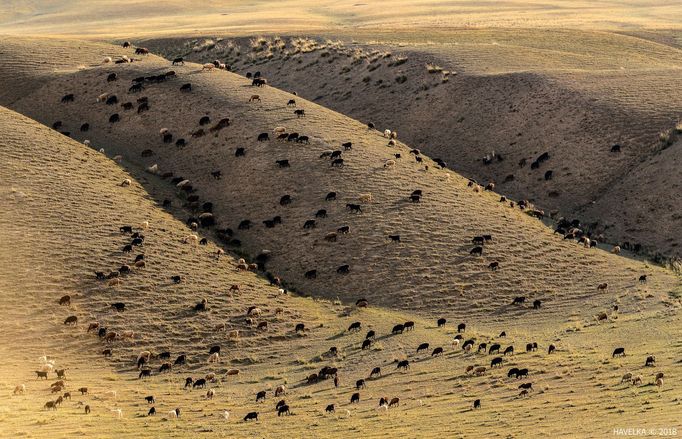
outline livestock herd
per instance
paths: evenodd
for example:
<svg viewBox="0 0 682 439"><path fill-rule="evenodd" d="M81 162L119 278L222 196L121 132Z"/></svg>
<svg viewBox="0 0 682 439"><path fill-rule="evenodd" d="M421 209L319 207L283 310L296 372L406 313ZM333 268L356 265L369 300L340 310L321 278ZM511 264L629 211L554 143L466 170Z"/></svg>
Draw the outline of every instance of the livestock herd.
<svg viewBox="0 0 682 439"><path fill-rule="evenodd" d="M428 341L421 342L409 357L395 360L395 372L409 373L416 360L442 357L463 359L472 363L465 368L465 375L471 378L494 373L507 362L506 358L517 355L512 343L502 346L507 334L503 330L498 337L474 336L464 340L467 324L458 323L451 347L434 346ZM146 169L173 185L186 210L192 212L186 223L192 232L182 241L191 245L207 245L209 239L199 237L198 230L214 229L214 235L220 243L238 248L242 242L234 236L238 233L245 234L258 223L250 219L241 219L236 232L230 228L219 229L212 202L201 200L190 180L171 172L161 173L155 164ZM144 222L137 227L125 224L117 228L126 241L115 245L122 255L137 253L127 264L111 268L93 267L96 281L114 286L147 266L144 249L150 245L144 234L151 224ZM157 353L142 351L135 361L138 379L153 379L157 374L184 373L183 367L196 359L179 352L173 362L169 351ZM54 370L54 363L46 357L41 360L41 369L35 372L38 379L49 379L49 373L56 373L59 380L51 385L51 393L63 393L59 397L44 404L45 409L54 410L72 395L66 391L65 370ZM115 344L135 339L136 335L132 330L113 331L101 322L88 322L87 333L93 332L106 345L101 354L110 358ZM586 247L593 247L596 242L589 232L583 231L579 220L560 219L555 230L567 239L576 239ZM187 138L196 139L207 135L203 127L212 124L211 117L203 116L198 119L199 128L179 138L167 128L160 128L161 142L183 148L188 144ZM368 375L351 380L349 404L360 404L362 391L382 377L382 365L370 366ZM271 254L264 252L255 257L252 264L241 258L236 265L236 270L253 270L269 276L271 283L285 292L286 282L266 271L266 264ZM274 139L267 131L255 135L257 142L279 141L309 144L312 138L279 126L273 129ZM326 150L320 156L320 160L328 160L329 168L343 168L352 157L354 143L346 140L337 150ZM332 378L335 387L340 387L341 369L336 366L324 366L317 372L309 375L296 387L319 385ZM177 72L169 71L163 74L134 78L127 93L136 94L155 84L177 79ZM301 227L307 230L317 229L319 219L328 217L329 209L323 206L337 201L338 192L329 192L320 202L320 208ZM471 256L480 256L495 244L492 234L483 233L472 238ZM199 378L186 377L184 389L203 389L221 380L214 372ZM96 100L108 106L120 105L124 113L136 108L132 100L121 103L115 94L104 93ZM415 321L396 324L381 337L391 340L415 329ZM344 204L349 213L363 215L363 206L372 202L372 193L358 196L359 202ZM352 347L361 351L371 349L379 336L377 328L369 330L363 340ZM506 379L520 380L532 377L534 372L527 367L512 367L506 373ZM324 241L336 242L340 236L351 234L350 224L340 224L335 230L324 234ZM382 397L377 401L380 411L402 406L400 396ZM544 217L544 212L534 208L528 200L509 202L509 206L526 210L533 216ZM279 416L294 414L292 403L280 398L273 410ZM209 365L221 362L221 345L211 345L205 360ZM421 203L429 198L421 189L414 189L405 196L405 202ZM195 314L208 310L208 300L202 297L196 304L186 304ZM308 267L303 274L304 281L313 281L322 274L322 269ZM245 322L252 326L261 312L256 306L246 310ZM150 100L145 96L136 99L138 114L152 109ZM527 397L533 390L533 382L527 381L518 385L519 397ZM282 223L282 215L261 220L265 228L273 228ZM217 132L230 126L230 118L221 118L208 131ZM332 346L322 357L341 362L338 346ZM290 158L278 158L273 164L283 172L291 167ZM426 160L416 148L411 153L425 172L429 170ZM268 81L257 72L253 77L251 87L266 87ZM203 65L202 72L217 69L229 70L229 66L217 62ZM475 191L494 190L494 184L490 183L484 187L472 180L467 185ZM345 331L348 337L362 330L363 322L355 321ZM146 416L155 416L157 397L150 395L143 399L152 406ZM386 168L394 167L402 157L400 153L395 153L383 163ZM283 194L279 200L279 206L287 206L297 201L291 194ZM242 419L246 422L258 420L262 409L247 412ZM110 307L117 313L123 313L128 309L125 302L111 302ZM389 140L389 146L396 145L397 135L395 131L386 130L382 135ZM324 413L335 413L340 401L325 402ZM256 392L255 403L263 403L269 397L266 389ZM349 263L336 267L335 274L346 275L352 271ZM69 105L77 100L75 93L67 93L61 99L62 104ZM642 377L626 374L621 381L642 384ZM402 243L400 234L396 230L385 237L392 243ZM529 341L524 350L529 355L538 350L538 342ZM273 392L275 398L287 395L289 390L281 384ZM446 330L448 319L441 317L436 322L435 330ZM166 412L168 418L181 418L181 408L175 408ZM305 333L310 329L298 322L291 330L295 333ZM77 326L78 316L70 315L64 321L64 325ZM108 117L110 125L124 121L118 112ZM106 83L121 81L121 74L108 73ZM520 296L513 299L512 306L524 306L527 297ZM58 301L59 305L70 307L72 296L63 296ZM247 155L247 148L239 147L233 153L238 158ZM494 355L488 367L480 365L480 358ZM216 397L216 388L208 388L205 396L208 400ZM222 170L217 169L211 172L213 180L222 180ZM618 348L612 353L613 358L626 356L624 348ZM493 261L487 266L493 272L502 268L499 262ZM192 92L192 84L186 83L179 87L180 92ZM180 274L170 274L172 283L184 282ZM298 118L307 116L304 109L296 108L293 114ZM480 409L482 398L471 400L472 409ZM436 169L446 168L445 161L433 159ZM92 130L93 124L82 122L80 132ZM549 343L546 355L556 354L557 346ZM535 298L531 307L537 311L544 303ZM15 394L25 394L26 386L22 384L15 388ZM224 377L239 375L241 370L231 368ZM367 307L368 301L361 298L356 304L357 308ZM657 386L662 386L663 374L659 373L654 381ZM134 54L144 56L150 51L138 47ZM152 150L144 150L141 156L150 158L156 153ZM646 366L655 366L655 356L646 358ZM261 102L260 95L251 95L249 102ZM258 329L267 330L267 321L256 324ZM126 63L136 61L123 56L117 63ZM184 59L174 59L171 65L184 65ZM122 417L122 409L112 409L115 417ZM296 101L290 98L285 107L296 107ZM546 159L541 156L531 165L536 167ZM133 182L126 178L120 185L127 188ZM161 204L169 208L174 200L167 199ZM64 125L57 120L52 127L58 130ZM81 396L89 393L87 387L80 387ZM90 413L91 405L84 405L84 412ZM642 275L638 281L647 282L647 275ZM368 130L374 130L374 123L368 123ZM224 411L223 416L227 420L231 413ZM158 365L151 367L152 360L158 360ZM216 259L225 251L217 250ZM613 252L620 253L620 247L614 247ZM605 289L607 284L600 284L598 289ZM551 178L551 170L544 178ZM238 284L230 289L239 290Z"/></svg>

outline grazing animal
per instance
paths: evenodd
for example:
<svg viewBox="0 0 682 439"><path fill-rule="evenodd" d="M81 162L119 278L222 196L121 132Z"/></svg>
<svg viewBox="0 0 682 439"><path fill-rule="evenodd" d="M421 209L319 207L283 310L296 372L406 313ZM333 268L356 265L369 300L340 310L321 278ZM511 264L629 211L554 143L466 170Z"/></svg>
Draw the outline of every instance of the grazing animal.
<svg viewBox="0 0 682 439"><path fill-rule="evenodd" d="M261 99L259 95L253 94L255 95L251 95L249 102L254 102L256 101L261 102Z"/></svg>
<svg viewBox="0 0 682 439"><path fill-rule="evenodd" d="M537 299L533 302L533 308L536 309L540 309L542 304L541 300Z"/></svg>
<svg viewBox="0 0 682 439"><path fill-rule="evenodd" d="M398 362L397 369L400 369L407 370L410 368L409 361L407 360L403 360Z"/></svg>
<svg viewBox="0 0 682 439"><path fill-rule="evenodd" d="M466 326L466 324L464 323L460 323L457 328L457 332L465 332Z"/></svg>
<svg viewBox="0 0 682 439"><path fill-rule="evenodd" d="M481 405L481 403L480 399L476 399L473 404L473 408L476 409L480 409Z"/></svg>
<svg viewBox="0 0 682 439"><path fill-rule="evenodd" d="M258 420L258 412L250 412L242 419L246 422L252 420Z"/></svg>
<svg viewBox="0 0 682 439"><path fill-rule="evenodd" d="M419 345L417 349L417 353L421 352L420 351L428 349L429 345L429 343L423 343Z"/></svg>
<svg viewBox="0 0 682 439"><path fill-rule="evenodd" d="M616 358L614 357L619 356L621 357L625 356L625 349L622 347L618 347L613 351L612 358Z"/></svg>
<svg viewBox="0 0 682 439"><path fill-rule="evenodd" d="M350 402L351 404L355 403L359 403L360 401L360 393L358 392L352 394Z"/></svg>
<svg viewBox="0 0 682 439"><path fill-rule="evenodd" d="M646 359L645 363L645 367L654 367L655 365L656 360L655 356L648 356Z"/></svg>
<svg viewBox="0 0 682 439"><path fill-rule="evenodd" d="M258 391L256 397L256 402L264 401L266 397L266 391Z"/></svg>
<svg viewBox="0 0 682 439"><path fill-rule="evenodd" d="M483 248L482 246L476 246L478 247L474 247L470 252L471 255L477 255L482 256Z"/></svg>
<svg viewBox="0 0 682 439"><path fill-rule="evenodd" d="M548 349L548 354L552 354L556 350L556 346L554 344L550 344L549 348Z"/></svg>

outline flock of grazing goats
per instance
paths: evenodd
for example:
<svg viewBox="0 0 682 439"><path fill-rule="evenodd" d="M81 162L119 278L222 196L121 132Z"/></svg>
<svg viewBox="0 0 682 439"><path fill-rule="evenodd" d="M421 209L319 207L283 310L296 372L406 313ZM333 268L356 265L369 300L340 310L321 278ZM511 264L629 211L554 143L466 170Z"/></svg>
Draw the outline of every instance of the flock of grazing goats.
<svg viewBox="0 0 682 439"><path fill-rule="evenodd" d="M470 365L466 369L466 374L479 377L502 367L506 357L516 354L513 344L502 346L507 334L503 331L493 341L479 342L473 337L465 339L466 323L459 323L451 348L468 353L483 353L491 356L490 367ZM111 270L95 272L95 279L113 285L120 283L122 277L133 275L134 271L145 268L145 231L151 224L145 222L135 229L129 225L119 226L119 231L127 240L121 249L124 254L137 253L130 263ZM193 231L210 228L217 225L211 202L201 203L194 187L189 180L171 173L160 174L155 164L146 170L172 183L188 208L201 213L188 219L187 224ZM153 379L154 375L173 372L180 373L189 361L186 354L180 354L172 361L170 352L154 353L143 350L136 359L139 379ZM54 373L58 380L51 385L51 393L61 395L43 405L46 410L55 410L66 399L71 399L71 392L66 390L66 370L56 370L53 360L41 357L39 370L35 370L38 379L47 379ZM116 343L134 339L135 333L131 330L116 332L97 322L88 322L87 333L94 332L106 346L102 351L103 356L112 356L112 346ZM560 220L556 231L569 239L577 239L587 247L593 247L597 241L581 230L579 221ZM121 103L116 95L104 93L97 100L107 105L120 105L124 112L135 110L139 113L151 110L147 97ZM147 86L178 77L174 71L159 75L134 78L128 92L132 94L141 93ZM310 374L305 380L305 385L315 385L331 379L336 387L340 386L340 369L326 365L318 373ZM193 139L207 135L205 126L213 124L207 132L216 132L228 127L231 122L227 117L213 123L207 115L198 120L200 127L189 135ZM382 367L374 367L367 377L356 379L349 404L360 403L361 391L372 380L382 376ZM343 167L345 162L343 153L354 149L351 141L341 144L341 149L322 152L321 158L328 159L331 167ZM275 140L308 144L310 138L280 126L273 129ZM213 372L201 378L186 377L185 388L202 389L218 379ZM493 242L493 235L483 234L472 238L471 255L482 255L484 248ZM263 270L269 255L264 253L257 256L253 264L241 259L236 266L240 270ZM445 348L425 342L417 346L414 356L430 351L430 357L444 356ZM184 137L176 138L167 128L159 131L163 143L184 147L188 142ZM219 229L215 232L219 240L229 245L240 245L233 229ZM503 197L499 200L526 210L533 216L543 218L545 213L535 208L527 201L512 202ZM414 330L415 322L410 321L394 325L388 337L398 337L405 332ZM521 380L533 375L528 368L515 367L508 370L506 377ZM380 410L400 406L400 397L381 397L377 404ZM209 346L207 363L220 363L221 345ZM323 238L332 243L341 235L350 233L350 226L343 225ZM376 330L369 330L360 346L362 350L371 348L377 337ZM189 245L206 245L209 241L192 232L183 239ZM278 416L292 414L291 408L284 398L274 405ZM525 381L518 386L520 398L533 391L533 382ZM421 189L415 189L408 196L409 201L420 204L424 195ZM412 357L397 362L395 369L409 373ZM262 312L258 307L250 307L245 314L249 324ZM202 299L191 307L196 314L207 311L207 299ZM254 87L265 87L268 81L257 72L252 78ZM627 373L621 380L637 385L642 383L642 377ZM483 187L471 180L468 185L475 191L494 190L493 182ZM396 145L396 131L387 130L382 133L390 145ZM156 398L150 394L145 400L151 407L146 415L155 415ZM271 228L282 222L281 216L262 221L265 227ZM413 149L411 153L427 172L428 168L419 150ZM362 214L362 204L347 203L346 208L352 213ZM362 322L356 321L347 328L348 334L362 331ZM237 225L238 231L248 230L254 223L246 218ZM217 62L202 66L202 71L228 68ZM274 390L274 397L279 398L287 394L287 386L281 385ZM244 421L258 420L259 411L250 411L243 416ZM393 167L402 155L396 152L392 159L386 160L384 167ZM126 303L115 302L110 305L117 312L126 312ZM61 102L67 104L76 101L76 96L70 92L62 97ZM270 133L265 132L256 135L258 142L271 141ZM306 279L315 279L319 272L311 268L303 274ZM337 357L338 347L332 346L324 356L333 359ZM528 342L525 347L526 352L538 351L538 342ZM168 418L180 418L181 408L176 408L167 412ZM77 325L79 319L73 315L65 318L64 325ZM259 391L254 397L257 404L267 398L267 391ZM346 264L338 267L335 272L342 275L349 273L351 267ZM289 159L279 159L274 164L280 168L290 167ZM118 112L109 117L110 124L119 123L122 119ZM316 227L316 219L309 219L302 228L311 229ZM60 297L58 304L70 306L71 296ZM186 83L179 88L181 92L192 93L192 84ZM527 298L520 296L513 300L513 305L523 306ZM298 323L292 330L297 333L308 330L303 323ZM284 194L279 205L286 205L292 202L291 196ZM663 373L658 373L654 381L657 386L663 386ZM625 356L625 348L616 348L612 357ZM107 75L107 82L120 81L116 72ZM448 321L442 317L436 321L437 328L444 328ZM334 413L338 402L325 406L325 412ZM26 393L26 386L22 384L15 387L15 394ZM547 346L547 355L555 354L557 348L553 343ZM270 283L283 288L282 280L272 276ZM327 202L336 200L337 193L331 192L324 197ZM327 209L319 209L314 218L325 218ZM206 398L211 399L217 394L214 388L208 388ZM362 194L360 202L372 202L371 194ZM400 243L400 234L390 234L388 240ZM222 178L220 169L210 173L216 181ZM646 358L646 366L655 366L655 356ZM134 53L143 56L149 53L147 49L137 48ZM542 300L536 299L532 305L534 309L542 308ZM499 262L491 262L488 267L492 271L499 269ZM175 284L183 281L182 276L174 275L170 278ZM237 148L235 157L245 156L245 148ZM306 117L305 110L296 108L296 117ZM367 300L359 299L356 307L368 307ZM124 56L115 63L127 63L135 61ZM472 400L473 409L481 407L481 399ZM227 376L241 374L239 369L229 369ZM84 122L79 131L86 132L92 128ZM434 159L436 166L447 167L442 160ZM112 409L115 416L122 417L122 409ZM63 125L57 120L52 127L58 131ZM287 101L287 107L297 107L294 99ZM85 386L78 389L82 396L89 393ZM260 322L258 329L267 330L267 322ZM126 178L120 186L130 186L133 182ZM260 95L252 95L249 101L260 101ZM173 201L165 199L162 206L169 207ZM224 252L219 249L214 257L218 260ZM173 64L184 64L183 59L174 59ZM151 360L159 360L159 364L152 369ZM90 413L90 405L84 405L85 414ZM646 275L642 275L639 282L647 282ZM222 416L228 420L230 413L225 411ZM142 156L152 156L153 152L147 151ZM621 248L615 247L612 252L618 253ZM105 63L115 62L107 57ZM367 129L375 129L371 122Z"/></svg>

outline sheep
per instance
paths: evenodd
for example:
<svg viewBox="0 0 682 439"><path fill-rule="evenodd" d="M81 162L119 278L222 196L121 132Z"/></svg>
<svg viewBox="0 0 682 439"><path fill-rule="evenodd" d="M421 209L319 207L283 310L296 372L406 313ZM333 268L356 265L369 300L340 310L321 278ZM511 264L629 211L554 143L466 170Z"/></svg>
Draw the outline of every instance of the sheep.
<svg viewBox="0 0 682 439"><path fill-rule="evenodd" d="M146 168L146 172L150 173L155 175L159 173L158 164L155 164Z"/></svg>
<svg viewBox="0 0 682 439"><path fill-rule="evenodd" d="M104 64L111 63L113 61L111 57L109 56L108 56L104 58L102 62Z"/></svg>
<svg viewBox="0 0 682 439"><path fill-rule="evenodd" d="M255 95L251 95L250 99L249 97L249 102L254 102L256 101L261 102L261 99L259 95L253 94Z"/></svg>
<svg viewBox="0 0 682 439"><path fill-rule="evenodd" d="M397 131L391 131L389 137L392 139L397 139L398 135L397 137Z"/></svg>
<svg viewBox="0 0 682 439"><path fill-rule="evenodd" d="M203 64L201 71L210 71L214 69L215 67L216 66L212 63L207 63Z"/></svg>
<svg viewBox="0 0 682 439"><path fill-rule="evenodd" d="M207 361L209 362L207 363L219 363L220 361L220 356L219 352L215 352L210 355L209 356Z"/></svg>
<svg viewBox="0 0 682 439"><path fill-rule="evenodd" d="M391 139L390 139L387 145L388 146L396 146L396 144L395 140Z"/></svg>
<svg viewBox="0 0 682 439"><path fill-rule="evenodd" d="M385 161L384 166L386 168L391 168L396 165L396 164L395 160L391 159Z"/></svg>
<svg viewBox="0 0 682 439"><path fill-rule="evenodd" d="M122 161L123 157L122 155L116 155L111 159L113 160L120 163Z"/></svg>
<svg viewBox="0 0 682 439"><path fill-rule="evenodd" d="M214 389L210 389L207 391L206 398L207 399L213 399L213 398L215 395L215 391Z"/></svg>
<svg viewBox="0 0 682 439"><path fill-rule="evenodd" d="M238 369L231 369L226 372L226 376L235 376L240 374L240 370Z"/></svg>
<svg viewBox="0 0 682 439"><path fill-rule="evenodd" d="M358 198L361 203L370 203L373 201L372 194L370 193L362 193L364 194L360 194Z"/></svg>
<svg viewBox="0 0 682 439"><path fill-rule="evenodd" d="M281 134L286 132L286 128L282 126L278 126L273 129L273 133L276 134Z"/></svg>
<svg viewBox="0 0 682 439"><path fill-rule="evenodd" d="M97 103L101 102L105 102L106 100L110 95L109 93L103 93L99 95L96 100Z"/></svg>
<svg viewBox="0 0 682 439"><path fill-rule="evenodd" d="M612 248L611 253L616 254L620 254L621 250L621 247L617 245Z"/></svg>
<svg viewBox="0 0 682 439"><path fill-rule="evenodd" d="M247 315L250 316L260 316L262 312L262 311L260 308L256 307L252 307L248 310Z"/></svg>
<svg viewBox="0 0 682 439"><path fill-rule="evenodd" d="M14 387L13 395L23 394L26 392L26 388L25 384L21 384Z"/></svg>
<svg viewBox="0 0 682 439"><path fill-rule="evenodd" d="M634 386L639 384L640 386L642 383L642 378L640 374L632 379L632 385Z"/></svg>
<svg viewBox="0 0 682 439"><path fill-rule="evenodd" d="M279 385L275 390L275 397L286 394L286 386L282 385Z"/></svg>
<svg viewBox="0 0 682 439"><path fill-rule="evenodd" d="M383 135L384 137L389 138L390 138L391 134L391 130L387 129L385 129Z"/></svg>
<svg viewBox="0 0 682 439"><path fill-rule="evenodd" d="M627 373L626 373L622 376L621 383L628 382L629 382L632 380L633 374L629 372Z"/></svg>
<svg viewBox="0 0 682 439"><path fill-rule="evenodd" d="M655 381L655 385L660 389L662 387L663 383L663 379L661 378L656 378Z"/></svg>
<svg viewBox="0 0 682 439"><path fill-rule="evenodd" d="M196 234L191 234L185 237L184 237L182 241L186 244L191 242L196 245L198 244L199 238Z"/></svg>
<svg viewBox="0 0 682 439"><path fill-rule="evenodd" d="M131 179L126 178L121 182L121 186L124 187L130 186L132 183Z"/></svg>
<svg viewBox="0 0 682 439"><path fill-rule="evenodd" d="M186 185L190 184L190 180L186 179L185 179L183 180L182 180L176 184L176 187L181 188Z"/></svg>

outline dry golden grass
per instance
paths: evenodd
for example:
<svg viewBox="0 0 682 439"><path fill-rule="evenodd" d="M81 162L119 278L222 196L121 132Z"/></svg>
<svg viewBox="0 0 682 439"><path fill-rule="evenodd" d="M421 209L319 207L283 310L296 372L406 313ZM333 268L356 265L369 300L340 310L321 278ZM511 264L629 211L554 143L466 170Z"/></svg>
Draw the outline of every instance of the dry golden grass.
<svg viewBox="0 0 682 439"><path fill-rule="evenodd" d="M219 436L339 437L354 434L370 437L425 436L481 436L604 437L617 427L678 427L682 389L676 385L682 354L680 340L680 279L661 269L564 241L521 211L498 203L496 194L472 191L458 174L416 165L404 144L389 149L385 139L362 124L296 97L307 116L298 120L284 104L293 96L270 87L255 90L241 77L221 71L201 73L199 64L174 67L180 78L145 89L152 109L142 115L123 113L120 124L108 124L113 108L94 101L102 92L114 92L125 103L131 78L169 70L169 63L155 56L129 65L97 66L79 71L68 65L38 89L34 71L17 65L0 77L1 84L19 88L11 106L47 125L59 119L77 140L90 139L95 151L11 111L0 109L0 177L4 207L0 212L0 261L0 290L7 306L0 328L3 363L0 367L0 418L4 434L12 437L101 436L185 437L199 432ZM210 232L208 247L183 244L185 211L171 184L142 170L152 163L190 179L203 200L213 201L220 227L233 227L244 218L255 220L254 230L239 232L243 252L252 256L266 248L274 253L268 269L305 293L342 302L283 295L254 273L236 272L234 258L215 259L216 244ZM137 225L149 220L144 248L147 266L124 278L121 287L106 287L93 279L92 271L113 269L133 258L119 251L128 240L117 231L121 224ZM45 382L36 381L32 372L43 352L68 369L67 391L85 385L94 390L89 397L75 397L55 413L40 410L44 402L53 398ZM459 320L468 322L466 336L517 348L501 368L476 378L464 373L467 365L488 366L493 356L466 352L449 346ZM133 363L138 351L187 352L190 365L140 381ZM105 345L85 331L85 322L96 319L117 330L133 329L138 335L133 343L114 342L111 362L100 357ZM311 137L311 145L256 141L256 135L281 124ZM207 401L202 390L184 391L185 376L199 377L211 372L218 374L215 399ZM340 368L341 386L337 389L329 382L301 386L304 377L330 363ZM214 121L230 116L231 125L217 134L190 140L200 117L208 113ZM350 140L354 149L344 153L346 167L332 170L319 152ZM276 417L272 388L287 382L292 417ZM380 364L385 376L369 381L358 405L348 404L354 383ZM253 304L262 308L270 329L262 333L244 324L245 309ZM481 258L469 257L470 237L487 231L495 236ZM183 151L161 143L157 132L164 126L190 141ZM542 297L543 310L509 306L512 296ZM321 240L325 232L347 223L353 232L332 245ZM364 193L373 194L362 214L352 215L343 208ZM317 228L306 232L300 226L323 206L330 212ZM209 345L221 344L225 354L220 365L205 364ZM380 396L401 397L401 405L384 413L375 409ZM443 359L414 351L421 342L446 348ZM394 323L415 320L415 331L396 336L388 335ZM379 339L371 350L359 349L366 329L376 329ZM507 379L509 367L529 367L529 380ZM237 343L214 328L222 323L243 332ZM625 371L644 377L641 387L619 384ZM157 417L146 417L145 395L156 395ZM202 296L208 299L209 311L198 316L189 310ZM259 221L281 213L283 225L265 230ZM422 204L407 203L405 198L416 187L425 190ZM321 271L317 281L303 280L303 270L315 266ZM395 372L395 359L410 358L410 372ZM532 382L535 389L529 397L518 397L521 382ZM252 410L260 411L260 421L246 424L239 419ZM363 321L363 331L355 335L344 332L352 321ZM70 307L59 307L55 301L67 292L75 297ZM119 300L128 303L125 313L114 313L107 304ZM382 167L395 151L404 155L393 169ZM351 274L339 277L333 270L341 263L351 263ZM24 382L29 390L25 396L10 396L15 384ZM363 295L371 301L368 309L354 309L352 302ZM77 328L65 327L62 320L72 313L80 318ZM287 192L295 198L291 206L279 207L278 198ZM163 420L175 406L183 409L180 420ZM386 241L387 233L400 233L403 242L394 246ZM339 192L339 201L325 203L323 197L330 189ZM339 347L338 359L322 358L329 346ZM657 368L643 368L647 354L657 356ZM612 360L611 351L624 345L628 356ZM62 50L79 58L76 44L62 43ZM665 372L663 388L652 385L655 372ZM500 260L502 268L493 274L485 268L491 260ZM311 330L299 337L292 328L301 321ZM275 159L289 158L291 169L276 169ZM255 392L268 389L267 402L256 404ZM539 352L523 353L526 342L539 343ZM59 104L62 94L75 93L75 103ZM435 316L449 318L445 329L435 328ZM93 414L84 416L78 400L93 406ZM158 205L165 198L173 199L173 207L165 212ZM192 94L178 93L183 82L193 83ZM116 402L103 397L108 388L118 390ZM234 366L243 371L236 379L223 373ZM337 415L324 415L328 403L337 403ZM608 312L608 322L595 323L595 313ZM116 420L109 409L120 406L125 418ZM178 286L167 281L175 273L186 277ZM106 73L117 71L120 81L106 83ZM234 149L245 146L247 157L236 159ZM234 282L243 286L239 294L226 292ZM252 93L261 94L262 103L247 103ZM220 168L223 179L215 182L209 173ZM77 132L85 120L92 125L88 133ZM156 155L141 159L141 151L150 147ZM471 410L472 400L481 398L482 409ZM119 186L125 177L135 180L130 188ZM122 169L110 157L123 153ZM608 281L607 291L597 292L597 283ZM642 272L650 275L646 284L636 282ZM25 54L35 42L18 43ZM545 352L551 342L559 349L550 356ZM232 413L229 422L220 417L225 409Z"/></svg>
<svg viewBox="0 0 682 439"><path fill-rule="evenodd" d="M616 4L606 1L531 1L510 0L492 5L488 2L467 0L442 0L437 2L422 0L376 0L364 2L353 0L283 0L248 3L237 0L209 0L198 3L176 0L165 1L162 7L151 1L103 0L81 4L66 0L7 1L0 19L0 33L107 37L163 35L195 35L208 32L242 34L261 32L323 32L332 29L372 30L379 29L402 30L452 28L524 28L531 27L621 29L628 30L644 28L666 29L679 28L682 10L679 4L672 2L639 0Z"/></svg>

